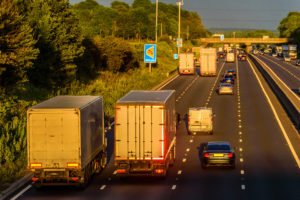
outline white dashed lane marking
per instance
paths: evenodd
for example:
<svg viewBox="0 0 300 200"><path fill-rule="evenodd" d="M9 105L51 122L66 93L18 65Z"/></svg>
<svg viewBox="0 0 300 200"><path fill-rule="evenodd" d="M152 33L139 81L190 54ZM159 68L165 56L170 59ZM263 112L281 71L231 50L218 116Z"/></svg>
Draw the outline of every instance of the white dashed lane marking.
<svg viewBox="0 0 300 200"><path fill-rule="evenodd" d="M177 174L180 175L182 174L182 170L179 170Z"/></svg>
<svg viewBox="0 0 300 200"><path fill-rule="evenodd" d="M171 189L174 190L176 189L176 185L173 185Z"/></svg>
<svg viewBox="0 0 300 200"><path fill-rule="evenodd" d="M187 147L186 152L189 152L190 150L190 148L188 148Z"/></svg>
<svg viewBox="0 0 300 200"><path fill-rule="evenodd" d="M106 185L102 185L100 188L100 190L104 190L106 187Z"/></svg>
<svg viewBox="0 0 300 200"><path fill-rule="evenodd" d="M245 185L241 185L241 189L244 190L246 189L246 186Z"/></svg>

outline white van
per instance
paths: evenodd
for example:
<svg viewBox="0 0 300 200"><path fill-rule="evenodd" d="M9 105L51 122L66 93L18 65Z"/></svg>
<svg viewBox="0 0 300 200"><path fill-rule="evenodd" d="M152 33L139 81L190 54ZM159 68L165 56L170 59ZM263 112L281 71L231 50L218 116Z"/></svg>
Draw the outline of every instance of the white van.
<svg viewBox="0 0 300 200"><path fill-rule="evenodd" d="M202 132L205 132L211 134L213 133L213 115L212 108L204 107L191 107L193 108L189 108L188 115L188 130L189 134L194 134Z"/></svg>

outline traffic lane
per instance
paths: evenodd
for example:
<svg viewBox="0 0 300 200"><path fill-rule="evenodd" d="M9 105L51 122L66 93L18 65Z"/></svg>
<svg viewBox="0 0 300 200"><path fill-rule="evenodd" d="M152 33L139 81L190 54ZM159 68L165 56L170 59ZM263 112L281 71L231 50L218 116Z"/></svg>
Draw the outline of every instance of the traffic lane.
<svg viewBox="0 0 300 200"><path fill-rule="evenodd" d="M179 179L178 176L185 171L185 160L188 153L186 146L190 141L190 137L188 136L185 121L183 117L178 127L176 142L176 161L174 166L169 169L167 177L165 181L156 180L152 183L152 179L138 178L130 178L124 181L114 176L110 185L112 193L109 191L107 191L101 195L101 198L122 199L141 199L146 197L146 199L167 199L174 198L174 192ZM206 78L202 77L198 77L192 81L184 88L182 88L183 92L176 98L176 104L177 112L182 112L186 111L187 105L192 105L199 106L206 101L204 100L208 95L209 90L212 86L215 79L214 77ZM164 87L163 89L172 89L172 83ZM182 76L182 81L186 81L190 76ZM198 98L194 98L196 93L200 96ZM138 192L134 191L138 190ZM186 98L191 97L193 98Z"/></svg>
<svg viewBox="0 0 300 200"><path fill-rule="evenodd" d="M175 94L175 98L178 98L179 96L190 84L192 82L199 77L196 75L179 75L178 77L171 82L169 83L160 90L176 90Z"/></svg>
<svg viewBox="0 0 300 200"><path fill-rule="evenodd" d="M244 63L239 66L240 76L241 99L242 127L243 127L241 133L244 138L240 148L243 148L244 164L244 176L246 189L244 195L244 199L299 199L299 191L297 187L297 183L299 179L299 172L295 165L295 162L283 137L280 129L262 91L259 86L253 73L248 63Z"/></svg>
<svg viewBox="0 0 300 200"><path fill-rule="evenodd" d="M268 65L283 82L285 82L290 89L294 89L299 88L300 82L300 75L294 74L289 66L286 66L286 63L275 62L278 64L273 63L276 61L271 61L267 58L263 56L260 56L259 58Z"/></svg>
<svg viewBox="0 0 300 200"><path fill-rule="evenodd" d="M74 192L74 188L70 187L52 187L48 188L46 187L37 192L34 189L27 192L22 199L48 199L46 198L54 199L76 198L85 199L91 199L94 197L100 197L104 199L129 199L136 198L140 199L144 197L144 194L148 194L149 199L164 199L169 198L171 191L171 187L174 183L175 177L180 168L182 170L182 163L178 161L175 164L169 171L166 180L156 180L148 179L144 180L136 179L130 179L124 182L114 175L114 169L113 160L111 157L110 161L105 169L100 175L94 176L89 186L84 191L80 191ZM185 134L179 134L182 133L186 133L186 128L184 123L181 123L177 136L177 160L182 160L185 153L184 144L189 143L189 137ZM205 97L211 84L210 83L214 78L209 79L201 79L197 82L193 83L190 90L187 90L187 93L193 94L201 91L201 96ZM171 89L177 85L184 91L191 84L191 80L197 78L197 76L183 76L176 79L174 84L173 82L167 85L164 89ZM109 148L114 145L111 141L113 137L113 133L108 141ZM186 99L182 102L176 103L186 105ZM136 190L137 186L139 188L138 193ZM194 83L198 86L194 87ZM153 190L155 187L155 193Z"/></svg>
<svg viewBox="0 0 300 200"><path fill-rule="evenodd" d="M300 67L295 65L296 61L297 60L291 60L291 62L285 62L283 59L275 57L265 56L265 58L267 58L277 63L282 63L283 66L286 66L287 69L289 69L289 71L299 77L300 77Z"/></svg>
<svg viewBox="0 0 300 200"><path fill-rule="evenodd" d="M201 163L199 157L199 152L197 147L209 141L229 141L233 146L237 146L237 125L236 121L237 117L237 104L235 95L223 96L219 96L214 91L210 107L211 105L216 115L214 126L214 131L213 135L202 134L194 136L190 136L190 140L189 145L185 148L190 149L190 153L186 157L186 162L185 169L179 178L178 188L173 195L174 199L241 199L240 182L240 176L238 172L239 164L238 162L235 170L227 168L212 168L204 170L201 167ZM226 64L225 67L227 69L235 68L234 64ZM223 73L225 69L223 69L222 75Z"/></svg>

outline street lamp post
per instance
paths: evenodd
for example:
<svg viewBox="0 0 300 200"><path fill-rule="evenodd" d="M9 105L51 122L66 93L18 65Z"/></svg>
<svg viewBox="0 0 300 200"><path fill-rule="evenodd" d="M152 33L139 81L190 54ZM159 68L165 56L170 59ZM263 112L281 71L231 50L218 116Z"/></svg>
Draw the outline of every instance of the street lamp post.
<svg viewBox="0 0 300 200"><path fill-rule="evenodd" d="M177 40L180 40L180 35L181 35L180 33L181 29L180 31L181 23L181 5L183 5L183 0L177 0L177 2L176 2L178 6L178 35ZM180 47L177 43L178 47L178 56L180 52Z"/></svg>
<svg viewBox="0 0 300 200"><path fill-rule="evenodd" d="M157 43L158 37L158 0L156 0L156 17L155 32L155 43Z"/></svg>

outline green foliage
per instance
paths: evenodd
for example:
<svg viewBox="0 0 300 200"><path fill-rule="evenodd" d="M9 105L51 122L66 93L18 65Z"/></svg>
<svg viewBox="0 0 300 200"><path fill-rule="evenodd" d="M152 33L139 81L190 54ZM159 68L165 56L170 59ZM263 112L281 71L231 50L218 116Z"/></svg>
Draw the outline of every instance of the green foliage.
<svg viewBox="0 0 300 200"><path fill-rule="evenodd" d="M78 28L77 20L76 19L69 8L69 3L65 1L39 0L33 0L30 5L31 13L28 13L28 19L32 25L35 24L34 28L38 38L37 46L40 50L40 54L38 58L35 62L33 68L29 70L28 74L31 82L37 85L53 88L63 86L75 80L77 68L75 64L75 60L82 56L84 50L82 46L82 37Z"/></svg>
<svg viewBox="0 0 300 200"><path fill-rule="evenodd" d="M140 8L149 9L151 6L151 1L149 0L134 0L132 4L132 7L135 8Z"/></svg>
<svg viewBox="0 0 300 200"><path fill-rule="evenodd" d="M110 9L97 4L94 0L86 0L85 2L81 2L73 6L74 13L75 13L79 20L80 26L84 35L91 37L97 35L104 37L110 35L127 39L148 39L155 40L155 23L156 13L155 4L148 0L135 0L131 8L127 3L116 1L112 2ZM158 17L158 23L162 25L162 33L158 35L167 35L173 37L177 37L178 25L178 9L176 5L166 4L159 2ZM189 12L182 9L182 33L182 37L187 38L198 38L208 35L198 14L194 12ZM158 31L161 31L160 26Z"/></svg>
<svg viewBox="0 0 300 200"><path fill-rule="evenodd" d="M11 0L2 0L0 3L0 87L7 89L11 87L15 87L16 83L24 82L27 80L26 71L31 68L33 64L33 60L37 57L39 51L34 46L36 42L32 35L32 30L28 23L24 19L20 14L19 10L15 3Z"/></svg>
<svg viewBox="0 0 300 200"><path fill-rule="evenodd" d="M131 48L128 43L121 39L116 38L112 37L108 37L103 39L95 37L95 44L99 50L100 54L100 65L104 67L106 69L113 72L124 72L129 70L135 68L139 67L139 63L137 61L132 49Z"/></svg>
<svg viewBox="0 0 300 200"><path fill-rule="evenodd" d="M280 33L280 37L291 37L295 30L299 28L300 28L300 12L291 12L286 16L288 17L283 18L280 23L278 27L278 29Z"/></svg>
<svg viewBox="0 0 300 200"><path fill-rule="evenodd" d="M300 44L300 12L291 12L283 19L282 19L279 25L278 29L280 33L280 37L286 37L291 38L293 39L293 43L298 45L299 48Z"/></svg>
<svg viewBox="0 0 300 200"><path fill-rule="evenodd" d="M25 159L26 157L26 111L29 106L36 102L29 102L17 99L17 97L7 97L2 94L0 98L0 154L0 185L8 181L10 181L15 177L19 175L19 169L25 167L26 163Z"/></svg>

